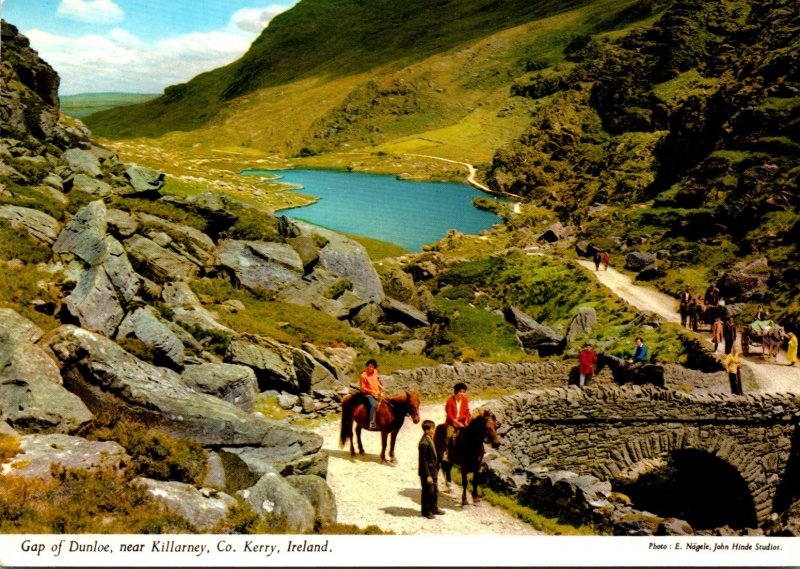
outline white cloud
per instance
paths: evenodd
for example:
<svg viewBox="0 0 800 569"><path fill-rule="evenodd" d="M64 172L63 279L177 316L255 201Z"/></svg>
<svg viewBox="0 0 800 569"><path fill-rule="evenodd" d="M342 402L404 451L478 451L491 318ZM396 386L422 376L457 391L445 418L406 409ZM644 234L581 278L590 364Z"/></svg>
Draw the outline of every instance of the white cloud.
<svg viewBox="0 0 800 569"><path fill-rule="evenodd" d="M234 13L230 20L230 24L243 31L255 34L260 33L265 26L277 15L286 10L284 6L275 4L262 8L249 8L241 9Z"/></svg>
<svg viewBox="0 0 800 569"><path fill-rule="evenodd" d="M124 11L112 0L62 0L57 9L56 14L65 18L83 22L98 24L107 24L121 22L124 18Z"/></svg>
<svg viewBox="0 0 800 569"><path fill-rule="evenodd" d="M26 32L33 46L48 63L54 67L61 77L61 95L88 92L117 92L160 93L168 85L185 82L203 72L226 65L244 54L254 39L273 17L287 8L273 5L265 8L238 10L223 29L207 32L188 33L151 42L144 41L128 30L115 28L106 33L86 35L75 38L56 35L37 29ZM110 0L95 0L94 4L110 3ZM89 4L83 0L71 0L83 4Z"/></svg>

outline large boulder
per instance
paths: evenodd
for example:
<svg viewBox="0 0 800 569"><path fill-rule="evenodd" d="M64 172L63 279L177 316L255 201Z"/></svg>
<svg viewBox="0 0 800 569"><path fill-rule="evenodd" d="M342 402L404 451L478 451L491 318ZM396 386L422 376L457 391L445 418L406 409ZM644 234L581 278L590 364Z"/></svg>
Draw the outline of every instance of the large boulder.
<svg viewBox="0 0 800 569"><path fill-rule="evenodd" d="M769 279L769 274L757 273L750 273L738 271L731 271L723 275L720 279L717 285L723 298L727 299L746 300L758 292L766 289Z"/></svg>
<svg viewBox="0 0 800 569"><path fill-rule="evenodd" d="M264 289L269 290L278 290L291 283L298 281L304 273L304 266L300 257L294 249L289 245L282 243L243 241L237 240L224 240L219 242L218 253L219 263L224 267L232 271L237 281L243 286L252 290Z"/></svg>
<svg viewBox="0 0 800 569"><path fill-rule="evenodd" d="M315 514L314 509L307 499L293 486L281 476L273 473L268 473L261 477L254 486L237 492L253 509L257 513L270 520L286 533L308 533L314 528Z"/></svg>
<svg viewBox="0 0 800 569"><path fill-rule="evenodd" d="M311 234L316 233L327 239L327 244L319 251L319 264L333 274L339 277L347 278L353 285L353 292L362 299L374 302L379 302L383 300L384 294L380 279L371 262L365 248L360 244L335 232L321 228L298 222L297 224L304 233Z"/></svg>
<svg viewBox="0 0 800 569"><path fill-rule="evenodd" d="M81 173L67 180L66 188L72 191L77 191L102 198L112 195L114 191L110 184L104 181L96 179L85 174Z"/></svg>
<svg viewBox="0 0 800 569"><path fill-rule="evenodd" d="M386 296L381 304L385 317L392 321L401 323L411 327L429 326L430 323L426 314L420 310L412 306L395 299Z"/></svg>
<svg viewBox="0 0 800 569"><path fill-rule="evenodd" d="M25 433L71 433L93 419L93 415L79 397L66 390L63 386L44 377L28 377L24 379L4 372L0 377L0 420L6 421L18 431ZM0 365L2 365L2 348L0 348Z"/></svg>
<svg viewBox="0 0 800 569"><path fill-rule="evenodd" d="M82 173L93 178L97 178L103 175L98 158L90 151L78 148L71 148L64 152L61 159L68 165L70 169L76 173Z"/></svg>
<svg viewBox="0 0 800 569"><path fill-rule="evenodd" d="M160 283L172 281L184 281L193 279L199 274L199 266L185 257L161 246L146 237L137 234L124 241L125 248L128 253L141 267L142 273Z"/></svg>
<svg viewBox="0 0 800 569"><path fill-rule="evenodd" d="M34 343L41 339L44 333L39 327L10 308L0 308L0 343Z"/></svg>
<svg viewBox="0 0 800 569"><path fill-rule="evenodd" d="M119 295L105 271L102 267L92 267L82 275L76 287L65 300L65 304L69 312L76 317L84 328L101 333L107 336L111 336L122 321L125 315L121 304Z"/></svg>
<svg viewBox="0 0 800 569"><path fill-rule="evenodd" d="M236 505L236 499L227 494L206 488L199 489L192 485L175 481L162 481L141 477L133 480L146 486L150 494L165 505L167 509L189 521L194 527L201 531L209 531L226 517L230 509Z"/></svg>
<svg viewBox="0 0 800 569"><path fill-rule="evenodd" d="M173 251L182 256L204 266L213 266L216 259L216 247L210 237L204 233L192 227L175 223L146 213L138 213L136 217L143 233L162 232L168 235L171 239L169 246Z"/></svg>
<svg viewBox="0 0 800 569"><path fill-rule="evenodd" d="M59 224L57 220L45 213L39 211L35 209L10 205L5 205L0 207L0 217L10 221L12 228L18 229L22 229L38 241L47 245L51 245L55 242L59 232Z"/></svg>
<svg viewBox="0 0 800 569"><path fill-rule="evenodd" d="M597 323L597 315L596 310L592 307L581 307L571 320L566 335L567 342L570 342L587 335Z"/></svg>
<svg viewBox="0 0 800 569"><path fill-rule="evenodd" d="M167 325L158 317L153 309L149 307L140 307L127 315L120 325L117 331L117 339L129 337L136 338L155 350L156 363L162 363L174 368L182 368L185 358L185 349L183 344Z"/></svg>
<svg viewBox="0 0 800 569"><path fill-rule="evenodd" d="M197 297L186 282L175 282L166 284L163 288L162 295L163 302L173 311L173 317L176 322L191 326L195 326L207 331L214 331L234 334L233 330L216 321L216 315L203 307Z"/></svg>
<svg viewBox="0 0 800 569"><path fill-rule="evenodd" d="M248 413L228 402L204 393L199 393L185 385L180 375L170 369L153 366L134 357L112 341L89 331L71 326L61 326L42 339L60 363L65 386L80 396L91 410L99 416L129 416L146 424L157 423L175 436L189 438L207 445L245 445L260 444L275 424L258 415Z"/></svg>
<svg viewBox="0 0 800 569"><path fill-rule="evenodd" d="M12 458L0 471L0 475L11 474L29 479L48 479L52 477L51 469L52 465L60 465L64 468L86 469L91 471L106 468L112 468L121 471L128 463L130 459L123 447L114 442L89 441L83 438L61 434L31 434L20 436L20 446L23 452Z"/></svg>
<svg viewBox="0 0 800 569"><path fill-rule="evenodd" d="M63 228L53 246L53 251L60 254L68 253L76 256L91 266L96 266L104 260L107 254L107 249L105 240L106 234L106 207L102 200L96 200L80 209L70 221Z"/></svg>
<svg viewBox="0 0 800 569"><path fill-rule="evenodd" d="M625 257L625 269L638 273L640 271L651 265L655 265L657 261L656 255L645 252L633 251L635 252L628 253Z"/></svg>
<svg viewBox="0 0 800 569"><path fill-rule="evenodd" d="M230 402L247 411L252 411L257 394L257 380L254 371L246 366L221 363L205 363L203 364L187 366L182 373L182 377L187 385L201 392L206 393Z"/></svg>
<svg viewBox="0 0 800 569"><path fill-rule="evenodd" d="M272 389L297 393L306 393L313 389L333 387L337 383L334 375L308 353L303 350L279 343L272 339L258 336L244 335L233 339L229 344L225 357L226 362L244 365L254 369L261 391Z"/></svg>
<svg viewBox="0 0 800 569"><path fill-rule="evenodd" d="M153 194L158 198L159 192L165 182L165 174L143 166L132 164L124 171L123 176L128 182L133 192L123 192L123 193L146 194Z"/></svg>
<svg viewBox="0 0 800 569"><path fill-rule="evenodd" d="M335 523L337 520L337 509L335 496L330 487L324 479L318 476L310 475L292 475L286 477L286 480L296 488L309 502L313 506L316 513L316 519L323 525Z"/></svg>
<svg viewBox="0 0 800 569"><path fill-rule="evenodd" d="M503 309L503 314L507 322L513 325L517 331L522 333L537 329L540 325L535 319L516 306L511 305Z"/></svg>

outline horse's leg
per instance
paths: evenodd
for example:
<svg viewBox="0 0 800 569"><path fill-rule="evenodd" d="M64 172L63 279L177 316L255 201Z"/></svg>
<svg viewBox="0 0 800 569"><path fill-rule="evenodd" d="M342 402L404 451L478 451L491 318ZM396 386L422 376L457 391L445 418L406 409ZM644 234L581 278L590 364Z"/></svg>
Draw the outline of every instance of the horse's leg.
<svg viewBox="0 0 800 569"><path fill-rule="evenodd" d="M382 443L380 459L381 459L381 464L386 463L385 453L387 445L387 441L388 433L385 431L381 431L381 437Z"/></svg>
<svg viewBox="0 0 800 569"><path fill-rule="evenodd" d="M472 491L473 503L477 505L481 501L478 492L478 469L473 473L472 482Z"/></svg>
<svg viewBox="0 0 800 569"><path fill-rule="evenodd" d="M469 505L467 498L468 476L468 471L463 463L460 467L461 473L460 471L462 482L462 507Z"/></svg>
<svg viewBox="0 0 800 569"><path fill-rule="evenodd" d="M350 441L350 453L351 457L355 457L354 438L355 438L352 431L352 426L351 424Z"/></svg>
<svg viewBox="0 0 800 569"><path fill-rule="evenodd" d="M391 432L390 437L390 462L395 462L395 445L398 432L397 430Z"/></svg>
<svg viewBox="0 0 800 569"><path fill-rule="evenodd" d="M361 437L362 428L359 426L356 427L357 440L358 444L359 452L360 455L364 455L365 453Z"/></svg>

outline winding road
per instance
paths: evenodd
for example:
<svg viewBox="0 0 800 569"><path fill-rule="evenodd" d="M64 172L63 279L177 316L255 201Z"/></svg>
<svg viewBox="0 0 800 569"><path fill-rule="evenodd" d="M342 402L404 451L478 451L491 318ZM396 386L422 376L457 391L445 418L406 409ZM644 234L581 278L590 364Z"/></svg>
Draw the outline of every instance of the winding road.
<svg viewBox="0 0 800 569"><path fill-rule="evenodd" d="M653 312L670 322L680 323L680 318L677 312L677 300L652 288L634 284L630 277L610 267L606 270L595 270L593 262L580 260L578 264L584 267L595 276L597 280L621 298L636 308ZM756 392L769 393L791 393L800 394L800 367L788 367L785 352L781 351L776 362L765 362L758 356L743 359L744 363L752 372L759 386ZM700 335L710 342L710 334L700 332Z"/></svg>

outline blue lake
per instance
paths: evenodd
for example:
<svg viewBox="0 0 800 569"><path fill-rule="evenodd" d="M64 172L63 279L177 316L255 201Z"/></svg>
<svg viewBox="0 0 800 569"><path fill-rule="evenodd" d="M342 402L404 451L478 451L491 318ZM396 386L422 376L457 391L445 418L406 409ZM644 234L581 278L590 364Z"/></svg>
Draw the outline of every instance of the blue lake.
<svg viewBox="0 0 800 569"><path fill-rule="evenodd" d="M281 182L302 186L300 192L321 198L315 203L305 207L280 210L281 214L342 232L368 237L397 244L413 252L419 252L423 245L439 241L451 228L463 233L476 234L498 222L499 218L492 213L474 208L472 198L489 196L467 185L460 184L401 181L392 176L324 170L290 170L280 171L246 170L243 175L279 175Z"/></svg>

